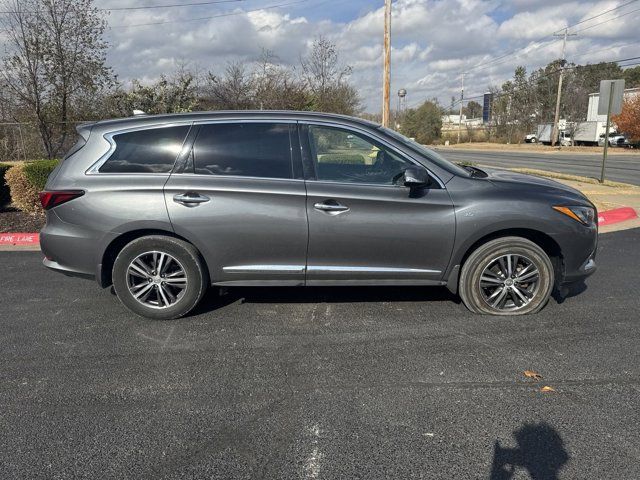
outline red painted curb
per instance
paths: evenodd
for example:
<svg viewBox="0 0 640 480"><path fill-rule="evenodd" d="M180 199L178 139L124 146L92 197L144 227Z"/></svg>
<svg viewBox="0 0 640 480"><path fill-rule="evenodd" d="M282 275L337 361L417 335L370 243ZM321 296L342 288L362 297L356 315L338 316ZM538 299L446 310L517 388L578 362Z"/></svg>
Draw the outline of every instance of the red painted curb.
<svg viewBox="0 0 640 480"><path fill-rule="evenodd" d="M598 213L598 226L603 226L618 223L636 218L638 216L636 212L633 208L627 207L623 207L614 209Z"/></svg>
<svg viewBox="0 0 640 480"><path fill-rule="evenodd" d="M0 233L0 245L39 245L39 233Z"/></svg>

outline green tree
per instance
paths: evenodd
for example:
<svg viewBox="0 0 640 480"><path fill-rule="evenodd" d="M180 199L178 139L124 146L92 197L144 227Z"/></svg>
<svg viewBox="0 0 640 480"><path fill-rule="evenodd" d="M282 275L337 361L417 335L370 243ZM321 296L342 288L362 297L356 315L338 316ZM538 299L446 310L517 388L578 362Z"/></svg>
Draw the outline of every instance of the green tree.
<svg viewBox="0 0 640 480"><path fill-rule="evenodd" d="M430 144L440 137L442 126L442 109L435 101L425 101L421 106L416 109L409 109L406 113L401 129L402 133L407 136L415 138L417 142L424 144Z"/></svg>
<svg viewBox="0 0 640 480"><path fill-rule="evenodd" d="M477 102L473 100L468 102L469 103L464 107L463 112L468 118L478 118L482 116L482 105Z"/></svg>
<svg viewBox="0 0 640 480"><path fill-rule="evenodd" d="M625 88L631 88L640 87L640 66L635 66L637 67L632 67L628 68L623 71L622 76L625 80Z"/></svg>
<svg viewBox="0 0 640 480"><path fill-rule="evenodd" d="M193 73L183 69L170 77L163 75L155 83L144 85L133 79L131 89L125 89L122 85L118 85L114 91L105 97L103 104L103 115L112 117L129 116L137 109L149 114L179 113L192 111L197 102Z"/></svg>
<svg viewBox="0 0 640 480"><path fill-rule="evenodd" d="M44 149L49 158L57 157L66 146L69 134L73 129L73 121L84 116L84 112L78 110L79 99L93 95L112 82L111 70L105 64L107 44L103 38L106 22L91 0L11 0L3 4L4 15L0 16L6 40L6 53L0 75L2 89L9 92L18 112L25 112L19 120L31 120L37 124Z"/></svg>

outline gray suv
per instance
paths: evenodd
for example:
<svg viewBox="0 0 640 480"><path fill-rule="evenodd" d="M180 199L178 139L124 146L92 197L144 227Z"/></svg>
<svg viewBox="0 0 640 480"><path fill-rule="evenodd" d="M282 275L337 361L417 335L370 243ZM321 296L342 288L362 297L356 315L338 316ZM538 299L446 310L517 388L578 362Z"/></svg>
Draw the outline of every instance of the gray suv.
<svg viewBox="0 0 640 480"><path fill-rule="evenodd" d="M580 192L550 180L503 171L458 166L398 133L357 118L308 112L249 112L243 111L144 116L85 124L78 128L80 140L50 177L40 197L48 219L40 237L45 266L64 273L94 278L103 288L112 285L121 303L137 314L158 320L184 316L199 303L209 286L402 285L447 286L474 313L502 315L533 313L544 307L555 285L581 280L595 271L597 232L595 208Z"/></svg>

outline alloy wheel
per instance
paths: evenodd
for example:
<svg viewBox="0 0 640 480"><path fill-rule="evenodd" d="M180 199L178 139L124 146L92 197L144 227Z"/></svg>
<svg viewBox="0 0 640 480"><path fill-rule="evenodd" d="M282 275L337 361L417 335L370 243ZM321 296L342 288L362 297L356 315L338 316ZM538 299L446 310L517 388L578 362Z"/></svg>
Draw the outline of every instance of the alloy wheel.
<svg viewBox="0 0 640 480"><path fill-rule="evenodd" d="M160 309L171 307L182 298L186 290L188 281L184 267L177 259L165 252L155 250L139 254L129 265L127 271L127 285L130 293L136 300L145 306Z"/></svg>
<svg viewBox="0 0 640 480"><path fill-rule="evenodd" d="M525 256L517 254L505 254L491 260L484 269L479 280L479 288L483 299L491 308L501 311L517 311L526 306L531 302L538 292L540 274L538 268L532 260Z"/></svg>

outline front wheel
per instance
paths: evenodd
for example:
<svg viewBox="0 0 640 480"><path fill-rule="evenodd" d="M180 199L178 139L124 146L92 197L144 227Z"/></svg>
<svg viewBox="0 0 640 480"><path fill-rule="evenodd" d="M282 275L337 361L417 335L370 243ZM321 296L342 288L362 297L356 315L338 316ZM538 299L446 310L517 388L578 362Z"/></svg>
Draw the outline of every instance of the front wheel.
<svg viewBox="0 0 640 480"><path fill-rule="evenodd" d="M168 236L155 235L138 238L132 241L121 250L115 260L112 273L113 283L118 298L128 309L141 316L160 320L177 318L186 314L194 308L204 295L208 282L208 275L198 252L192 245L182 240Z"/></svg>
<svg viewBox="0 0 640 480"><path fill-rule="evenodd" d="M477 249L471 254L462 267L459 284L460 297L469 310L476 313L495 315L519 315L539 312L546 304L554 286L554 270L549 256L535 243L520 237L503 237L488 242Z"/></svg>

